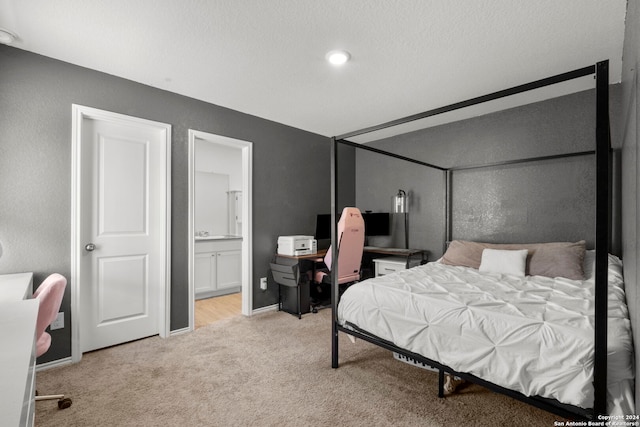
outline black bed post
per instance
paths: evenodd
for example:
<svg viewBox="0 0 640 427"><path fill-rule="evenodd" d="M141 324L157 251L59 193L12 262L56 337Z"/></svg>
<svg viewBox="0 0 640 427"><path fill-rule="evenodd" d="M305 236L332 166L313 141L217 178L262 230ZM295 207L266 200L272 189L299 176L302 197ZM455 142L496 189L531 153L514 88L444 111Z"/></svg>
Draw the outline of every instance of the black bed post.
<svg viewBox="0 0 640 427"><path fill-rule="evenodd" d="M447 246L447 242L450 242L452 239L452 177L453 171L448 168L445 172L445 192L444 196L445 200L445 239L443 251L446 252Z"/></svg>
<svg viewBox="0 0 640 427"><path fill-rule="evenodd" d="M576 407L554 404L548 400L525 396L517 392L492 384L472 375L459 373L488 388L568 418L580 417L596 419L598 415L606 414L608 286L608 253L610 249L611 219L610 210L611 188L611 154L609 114L609 81L608 60L596 64L550 77L410 116L341 135L332 138L331 157L332 246L336 248L336 235L338 164L337 143L348 145L441 170L445 172L445 240L452 240L452 184L454 171L500 166L536 161L596 154L596 234L595 238L596 258L595 263L594 342L594 372L593 376L594 396L593 409L584 410ZM500 162L478 166L441 167L365 145L349 142L347 138L357 136L508 96L594 74L596 79L596 150ZM337 311L339 296L335 266L331 273L332 289L331 297L332 309L332 368L338 368L338 330L342 331L388 349L441 368L440 377L444 375L445 366L364 333L341 327L338 323ZM337 251L333 251L333 265L337 266Z"/></svg>
<svg viewBox="0 0 640 427"><path fill-rule="evenodd" d="M331 296L332 318L332 368L338 368L338 327L337 308L339 297L339 287L337 281L338 262L337 257L338 248L337 241L337 229L336 225L337 211L337 172L338 160L337 155L338 151L336 137L331 138L331 216L332 214L331 229L332 263L331 274Z"/></svg>
<svg viewBox="0 0 640 427"><path fill-rule="evenodd" d="M595 294L594 384L594 417L606 413L607 351L608 284L608 263L610 220L609 208L610 194L610 139L609 116L608 87L609 82L608 71L608 60L596 63L596 229Z"/></svg>

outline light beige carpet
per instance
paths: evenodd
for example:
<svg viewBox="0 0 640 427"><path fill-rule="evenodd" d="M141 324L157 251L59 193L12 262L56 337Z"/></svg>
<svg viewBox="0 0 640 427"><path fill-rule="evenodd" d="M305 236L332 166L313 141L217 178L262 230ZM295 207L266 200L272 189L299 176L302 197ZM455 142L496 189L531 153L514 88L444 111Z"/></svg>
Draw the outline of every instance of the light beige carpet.
<svg viewBox="0 0 640 427"><path fill-rule="evenodd" d="M63 392L74 400L69 409L58 410L55 401L37 402L36 426L380 426L552 426L559 417L474 385L463 387L458 394L442 399L437 398L437 374L396 361L390 352L362 341L353 344L341 333L340 367L332 370L330 348L330 309L305 315L301 320L282 312L271 312L249 318L239 316L201 328L193 332L164 339L154 337L86 354L78 364L46 370L37 374L37 387L41 394Z"/></svg>

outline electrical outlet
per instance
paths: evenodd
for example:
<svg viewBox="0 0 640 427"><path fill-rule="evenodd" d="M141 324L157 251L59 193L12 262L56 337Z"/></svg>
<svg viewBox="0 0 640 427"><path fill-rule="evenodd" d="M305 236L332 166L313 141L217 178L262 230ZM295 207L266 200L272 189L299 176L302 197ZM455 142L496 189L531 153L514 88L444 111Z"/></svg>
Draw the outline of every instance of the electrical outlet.
<svg viewBox="0 0 640 427"><path fill-rule="evenodd" d="M61 329L64 328L64 312L59 312L55 320L51 323L50 327L50 331L51 330Z"/></svg>
<svg viewBox="0 0 640 427"><path fill-rule="evenodd" d="M260 289L262 290L266 290L267 288L267 279L266 277L262 277L260 280Z"/></svg>

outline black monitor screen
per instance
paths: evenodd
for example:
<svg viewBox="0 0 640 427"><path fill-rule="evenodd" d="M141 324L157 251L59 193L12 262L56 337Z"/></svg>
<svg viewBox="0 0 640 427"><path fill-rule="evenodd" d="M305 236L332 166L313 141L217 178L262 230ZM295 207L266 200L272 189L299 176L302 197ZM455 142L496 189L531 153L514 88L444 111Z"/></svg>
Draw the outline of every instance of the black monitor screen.
<svg viewBox="0 0 640 427"><path fill-rule="evenodd" d="M365 236L385 236L390 234L390 218L389 213L363 213L363 217L365 225Z"/></svg>
<svg viewBox="0 0 640 427"><path fill-rule="evenodd" d="M316 240L331 239L331 214L319 214L317 215L315 236Z"/></svg>
<svg viewBox="0 0 640 427"><path fill-rule="evenodd" d="M365 236L385 236L390 234L390 218L389 213L372 213L371 212L362 214L365 225ZM331 239L331 214L317 214L315 236L316 240Z"/></svg>

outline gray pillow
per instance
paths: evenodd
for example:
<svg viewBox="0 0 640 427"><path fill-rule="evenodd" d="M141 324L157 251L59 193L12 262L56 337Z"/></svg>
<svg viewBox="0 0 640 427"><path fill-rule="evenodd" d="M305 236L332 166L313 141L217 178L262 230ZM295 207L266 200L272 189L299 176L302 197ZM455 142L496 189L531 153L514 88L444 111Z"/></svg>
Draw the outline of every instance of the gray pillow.
<svg viewBox="0 0 640 427"><path fill-rule="evenodd" d="M443 264L469 267L479 269L482 257L482 252L485 248L507 250L528 250L526 274L531 275L537 275L555 278L562 277L574 280L585 280L583 266L586 247L586 241L572 242L560 242L525 244L498 244L453 240L441 260Z"/></svg>

